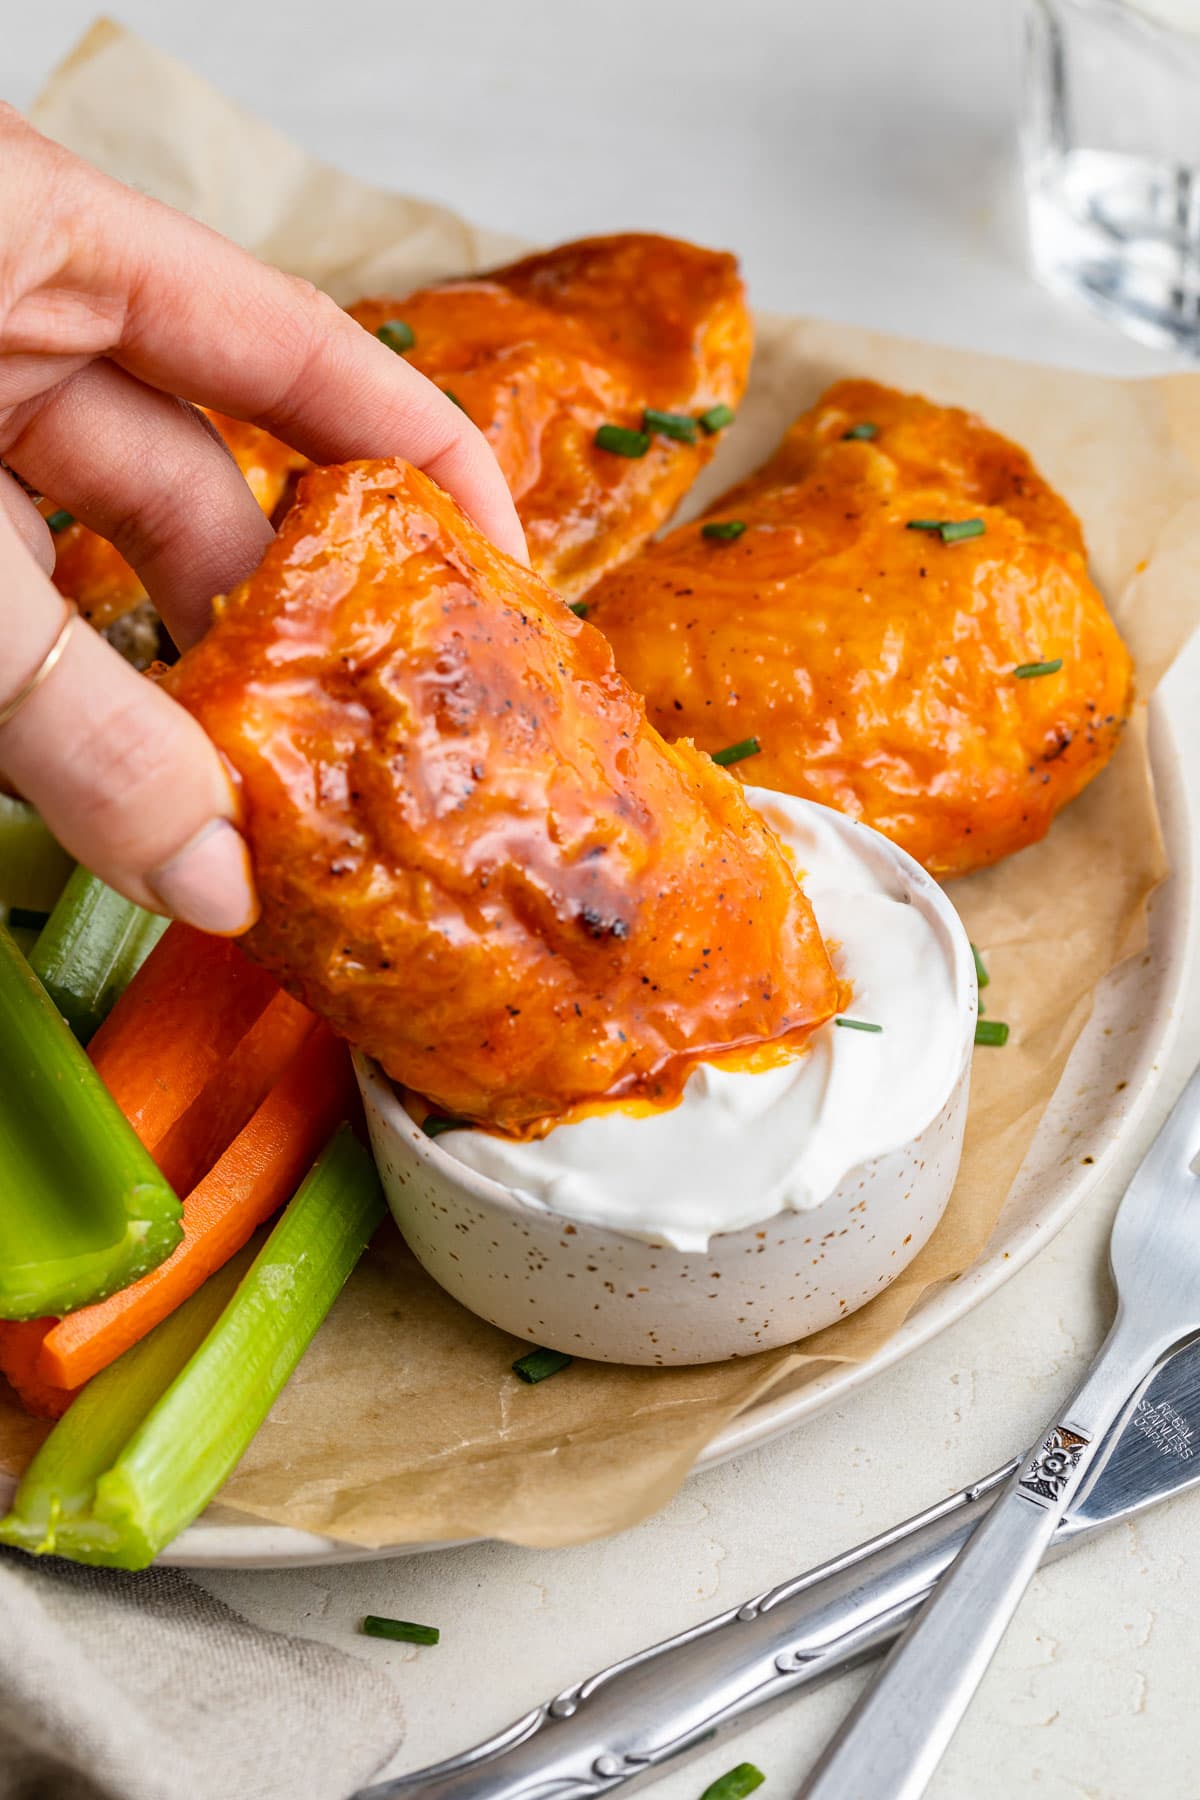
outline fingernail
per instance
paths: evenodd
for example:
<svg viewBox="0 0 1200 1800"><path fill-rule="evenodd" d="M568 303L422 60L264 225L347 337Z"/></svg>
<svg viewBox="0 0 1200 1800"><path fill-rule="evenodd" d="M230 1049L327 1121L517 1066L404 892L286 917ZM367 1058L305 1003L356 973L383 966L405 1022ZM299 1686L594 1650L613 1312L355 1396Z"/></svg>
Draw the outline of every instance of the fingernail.
<svg viewBox="0 0 1200 1800"><path fill-rule="evenodd" d="M147 877L147 883L166 910L174 917L214 935L240 935L256 921L259 911L247 847L240 833L226 820L214 819L205 826L161 868Z"/></svg>

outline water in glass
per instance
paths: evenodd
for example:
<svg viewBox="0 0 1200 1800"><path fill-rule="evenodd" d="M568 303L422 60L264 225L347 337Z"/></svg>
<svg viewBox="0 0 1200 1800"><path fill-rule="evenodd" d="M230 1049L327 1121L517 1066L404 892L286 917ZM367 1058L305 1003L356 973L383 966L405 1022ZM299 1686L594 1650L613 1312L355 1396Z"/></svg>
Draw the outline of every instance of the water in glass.
<svg viewBox="0 0 1200 1800"><path fill-rule="evenodd" d="M1200 355L1200 0L1028 0L1023 155L1033 262L1038 276L1056 290L1081 300L1141 339Z"/></svg>

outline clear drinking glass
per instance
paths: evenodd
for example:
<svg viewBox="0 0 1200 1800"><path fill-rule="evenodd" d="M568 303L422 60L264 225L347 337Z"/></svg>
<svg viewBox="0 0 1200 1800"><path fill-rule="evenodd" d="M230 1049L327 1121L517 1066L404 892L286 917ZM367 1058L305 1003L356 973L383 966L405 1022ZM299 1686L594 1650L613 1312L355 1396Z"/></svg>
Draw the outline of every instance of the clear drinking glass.
<svg viewBox="0 0 1200 1800"><path fill-rule="evenodd" d="M1200 0L1028 0L1025 89L1022 146L1033 264L1039 277L1055 290L1082 301L1146 342L1200 354Z"/></svg>

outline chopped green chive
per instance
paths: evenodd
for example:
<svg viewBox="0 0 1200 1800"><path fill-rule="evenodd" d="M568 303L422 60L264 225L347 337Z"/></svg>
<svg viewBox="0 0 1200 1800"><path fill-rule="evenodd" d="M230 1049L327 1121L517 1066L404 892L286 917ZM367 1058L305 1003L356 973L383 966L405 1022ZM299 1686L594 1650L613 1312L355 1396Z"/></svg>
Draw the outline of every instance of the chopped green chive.
<svg viewBox="0 0 1200 1800"><path fill-rule="evenodd" d="M440 1640L440 1632L437 1628L377 1615L366 1615L361 1622L361 1633L372 1637L422 1645L437 1645Z"/></svg>
<svg viewBox="0 0 1200 1800"><path fill-rule="evenodd" d="M980 989L986 988L990 982L990 978L981 954L977 946L972 941L970 946L974 962L977 979L977 984Z"/></svg>
<svg viewBox="0 0 1200 1800"><path fill-rule="evenodd" d="M1026 663L1015 667L1012 672L1014 677L1020 679L1027 679L1050 675L1059 671L1063 665L1063 659L1058 658L1046 661Z"/></svg>
<svg viewBox="0 0 1200 1800"><path fill-rule="evenodd" d="M434 1139L447 1131L470 1128L470 1121L457 1117L429 1114L422 1122L422 1129L426 1136Z"/></svg>
<svg viewBox="0 0 1200 1800"><path fill-rule="evenodd" d="M745 522L740 520L729 520L727 521L711 521L702 526L701 534L704 538L717 541L732 541L740 537L747 529Z"/></svg>
<svg viewBox="0 0 1200 1800"><path fill-rule="evenodd" d="M467 409L461 399L451 390L446 388L442 390L447 398L460 410L467 414Z"/></svg>
<svg viewBox="0 0 1200 1800"><path fill-rule="evenodd" d="M724 767L760 753L762 747L758 737L750 737L711 754L712 760Z"/></svg>
<svg viewBox="0 0 1200 1800"><path fill-rule="evenodd" d="M610 453L634 459L644 456L650 447L651 437L647 432L605 423L597 429L593 440L597 447Z"/></svg>
<svg viewBox="0 0 1200 1800"><path fill-rule="evenodd" d="M698 436L697 422L688 415L646 408L643 414L643 432L656 433L680 442L695 443Z"/></svg>
<svg viewBox="0 0 1200 1800"><path fill-rule="evenodd" d="M766 1779L763 1773L752 1763L742 1762L709 1785L704 1791L699 1800L742 1800L760 1786Z"/></svg>
<svg viewBox="0 0 1200 1800"><path fill-rule="evenodd" d="M51 532L56 535L62 532L75 522L74 517L70 512L64 509L57 509L46 516L46 523Z"/></svg>
<svg viewBox="0 0 1200 1800"><path fill-rule="evenodd" d="M379 340L396 353L401 354L412 348L416 341L414 332L406 321L399 319L394 319L385 322L376 329L375 334Z"/></svg>
<svg viewBox="0 0 1200 1800"><path fill-rule="evenodd" d="M578 601L573 603L569 603L569 609L579 618L586 618L589 610L589 604L585 601Z"/></svg>
<svg viewBox="0 0 1200 1800"><path fill-rule="evenodd" d="M534 1385L570 1366L573 1359L570 1355L547 1348L540 1348L530 1352L512 1364L512 1369L519 1379L530 1385Z"/></svg>
<svg viewBox="0 0 1200 1800"><path fill-rule="evenodd" d="M986 527L984 520L975 518L964 520L913 519L906 522L906 529L938 533L944 543L951 543L980 536L985 533Z"/></svg>
<svg viewBox="0 0 1200 1800"><path fill-rule="evenodd" d="M833 1022L836 1026L874 1034L882 1033L884 1028L878 1023L860 1020L846 1016L836 1016Z"/></svg>
<svg viewBox="0 0 1200 1800"><path fill-rule="evenodd" d="M1008 1042L1010 1025L1002 1021L989 1019L978 1019L975 1028L974 1041L976 1045L1003 1046Z"/></svg>
<svg viewBox="0 0 1200 1800"><path fill-rule="evenodd" d="M878 434L878 426L871 422L860 422L842 434L843 441L868 440L874 439Z"/></svg>
<svg viewBox="0 0 1200 1800"><path fill-rule="evenodd" d="M736 416L733 410L727 405L720 403L710 408L698 415L698 423L707 434L714 434L733 423Z"/></svg>

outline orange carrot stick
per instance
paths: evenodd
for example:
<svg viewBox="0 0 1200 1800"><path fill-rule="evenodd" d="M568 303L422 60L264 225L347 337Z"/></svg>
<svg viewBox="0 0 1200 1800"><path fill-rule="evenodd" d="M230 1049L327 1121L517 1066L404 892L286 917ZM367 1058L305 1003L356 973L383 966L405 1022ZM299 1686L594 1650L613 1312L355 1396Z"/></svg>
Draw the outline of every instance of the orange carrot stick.
<svg viewBox="0 0 1200 1800"><path fill-rule="evenodd" d="M76 1388L106 1366L176 1308L248 1241L253 1231L289 1198L326 1141L354 1104L354 1083L348 1049L322 1024L309 1034L287 1069L239 1135L183 1203L184 1240L163 1264L129 1287L92 1306L69 1315L52 1327L40 1349L34 1371L39 1379L61 1388Z"/></svg>
<svg viewBox="0 0 1200 1800"><path fill-rule="evenodd" d="M313 1013L280 989L182 1116L172 1125L153 1151L155 1162L179 1194L189 1194L251 1118L271 1088L276 1084L316 1022Z"/></svg>
<svg viewBox="0 0 1200 1800"><path fill-rule="evenodd" d="M229 942L174 924L91 1044L89 1054L169 1181L180 1192L189 1193L241 1131L286 1069L315 1023L313 1015L246 962ZM50 1383L35 1373L43 1345L59 1321L0 1322L0 1369L29 1413L44 1417L60 1417L76 1392ZM169 1015L175 1036L165 1042L150 1029Z"/></svg>
<svg viewBox="0 0 1200 1800"><path fill-rule="evenodd" d="M46 1334L57 1323L52 1319L19 1322L13 1321L0 1322L0 1373L6 1378L26 1411L37 1417L56 1419L62 1416L75 1396L73 1392L47 1383L36 1374L36 1367Z"/></svg>
<svg viewBox="0 0 1200 1800"><path fill-rule="evenodd" d="M178 922L170 926L89 1044L89 1055L105 1083L148 1150L155 1155L163 1138L217 1073L279 990L273 978L246 960L234 941L210 936Z"/></svg>

